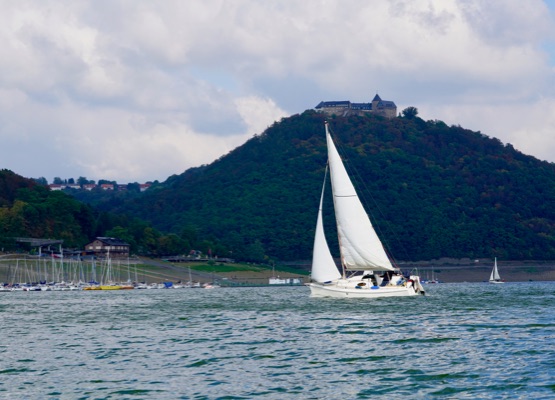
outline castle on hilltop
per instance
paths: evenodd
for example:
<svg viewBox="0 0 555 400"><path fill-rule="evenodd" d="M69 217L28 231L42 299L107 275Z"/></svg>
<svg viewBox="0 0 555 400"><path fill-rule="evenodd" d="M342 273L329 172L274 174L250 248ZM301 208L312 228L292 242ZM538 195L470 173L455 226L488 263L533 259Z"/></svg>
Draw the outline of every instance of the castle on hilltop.
<svg viewBox="0 0 555 400"><path fill-rule="evenodd" d="M371 103L353 103L349 101L321 101L315 108L316 110L330 115L334 114L343 116L354 115L362 115L366 113L370 113L388 118L395 118L397 115L397 107L393 101L382 100L377 93Z"/></svg>

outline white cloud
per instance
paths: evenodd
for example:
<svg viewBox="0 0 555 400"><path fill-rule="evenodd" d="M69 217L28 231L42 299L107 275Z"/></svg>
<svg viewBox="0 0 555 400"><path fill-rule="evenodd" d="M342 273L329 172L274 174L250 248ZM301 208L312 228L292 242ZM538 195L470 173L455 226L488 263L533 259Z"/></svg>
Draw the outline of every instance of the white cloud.
<svg viewBox="0 0 555 400"><path fill-rule="evenodd" d="M555 140L550 133L554 125L552 113L555 96L553 89L553 13L542 1L493 0L379 0L364 3L357 0L312 0L307 2L236 0L208 0L201 2L122 0L109 2L24 0L0 4L0 138L0 166L28 176L65 177L86 176L90 179L114 179L122 182L161 179L189 168L211 162L289 113L299 113L323 100L369 101L377 90L383 98L419 108L425 119L440 119L494 136L538 157L555 161ZM33 157L16 157L24 150Z"/></svg>
<svg viewBox="0 0 555 400"><path fill-rule="evenodd" d="M287 116L286 112L282 110L270 99L264 99L254 96L248 96L250 97L239 98L235 100L236 105L239 113L247 125L247 135L250 136L262 132L271 125L270 121L277 121Z"/></svg>

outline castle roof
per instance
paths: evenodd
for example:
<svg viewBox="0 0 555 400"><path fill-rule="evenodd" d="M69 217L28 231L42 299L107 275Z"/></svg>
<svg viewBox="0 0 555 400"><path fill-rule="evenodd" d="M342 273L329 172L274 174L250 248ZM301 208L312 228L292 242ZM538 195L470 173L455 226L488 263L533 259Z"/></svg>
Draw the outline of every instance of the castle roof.
<svg viewBox="0 0 555 400"><path fill-rule="evenodd" d="M378 102L377 105L378 107L391 108L396 108L396 106L394 102L392 101L382 100L378 94L376 94L372 101L373 102Z"/></svg>
<svg viewBox="0 0 555 400"><path fill-rule="evenodd" d="M392 101L383 101L383 100L378 103L378 107L392 108L396 108L396 104Z"/></svg>
<svg viewBox="0 0 555 400"><path fill-rule="evenodd" d="M341 108L349 107L351 103L349 102L351 101L322 101L314 108L318 109L322 108L335 107L343 107Z"/></svg>

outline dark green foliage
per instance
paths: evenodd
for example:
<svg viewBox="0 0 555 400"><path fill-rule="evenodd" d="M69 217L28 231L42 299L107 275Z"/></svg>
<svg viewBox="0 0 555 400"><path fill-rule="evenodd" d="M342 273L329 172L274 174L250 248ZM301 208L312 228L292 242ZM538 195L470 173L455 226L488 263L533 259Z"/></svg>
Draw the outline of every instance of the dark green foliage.
<svg viewBox="0 0 555 400"><path fill-rule="evenodd" d="M0 248L6 250L16 249L16 237L62 239L65 247L80 249L97 236L106 236L117 237L129 243L133 252L157 255L184 253L188 248L187 243L174 234L165 236L141 220L124 215L98 211L87 205L60 191L51 191L45 186L36 184L35 180L29 180L7 170L0 170Z"/></svg>
<svg viewBox="0 0 555 400"><path fill-rule="evenodd" d="M44 177L40 177L40 178L33 179L36 183L41 185L46 186L48 185L48 181Z"/></svg>
<svg viewBox="0 0 555 400"><path fill-rule="evenodd" d="M60 192L51 192L46 186L38 185L32 180L27 179L7 170L1 170L0 178L0 235L2 239L3 247L7 249L15 245L14 237L54 238L63 240L66 245L71 247L84 245L94 233L95 225L95 218L93 210L88 206Z"/></svg>
<svg viewBox="0 0 555 400"><path fill-rule="evenodd" d="M374 224L391 254L402 260L431 259L441 257L477 257L494 256L516 259L555 259L555 166L523 154L493 138L455 126L449 127L441 121L423 121L413 113L412 117L388 119L372 116L332 117L330 126L347 166L351 170L360 196L365 199ZM283 120L213 163L172 176L131 201L114 204L114 210L131 214L149 221L160 230L182 234L184 229L194 227L198 243L206 240L219 249L219 255L260 262L261 255L281 260L310 259L314 228L326 160L323 115L309 111ZM331 205L329 201L325 207L328 240L333 243L334 233Z"/></svg>
<svg viewBox="0 0 555 400"><path fill-rule="evenodd" d="M418 109L415 107L411 107L413 106L405 108L402 112L402 116L408 119L412 119L416 117L418 114Z"/></svg>
<svg viewBox="0 0 555 400"><path fill-rule="evenodd" d="M555 165L525 155L493 138L439 121L424 121L414 113L410 116L388 119L370 115L330 118L330 127L359 193L388 252L400 260L424 260L442 257L496 257L508 259L555 259ZM39 205L43 193L32 183L18 179L0 179L0 227L15 232L24 232L40 222L47 213L72 216L68 220L81 226L81 234L69 227L63 237L82 237L93 231L92 236L108 233L128 239L134 251L156 255L187 252L192 249L219 256L251 261L311 259L314 228L327 156L324 132L324 116L311 111L282 120L215 162L170 177L163 183L156 182L143 194L135 190L104 192L70 192L82 200L95 206L95 210L64 203L58 193L46 202L52 205L47 212ZM333 250L336 236L330 199L324 205L326 231ZM29 187L27 191L17 192L23 187ZM58 226L56 221L47 226Z"/></svg>

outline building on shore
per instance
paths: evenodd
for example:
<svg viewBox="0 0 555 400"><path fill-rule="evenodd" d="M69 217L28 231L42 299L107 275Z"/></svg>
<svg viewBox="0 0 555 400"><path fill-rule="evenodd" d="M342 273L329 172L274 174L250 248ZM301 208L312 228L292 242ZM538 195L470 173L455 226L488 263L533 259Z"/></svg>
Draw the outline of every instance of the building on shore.
<svg viewBox="0 0 555 400"><path fill-rule="evenodd" d="M119 239L110 237L97 237L95 240L85 246L85 250L87 254L91 254L97 257L104 258L110 257L111 258L125 258L129 257L130 248L129 244Z"/></svg>

